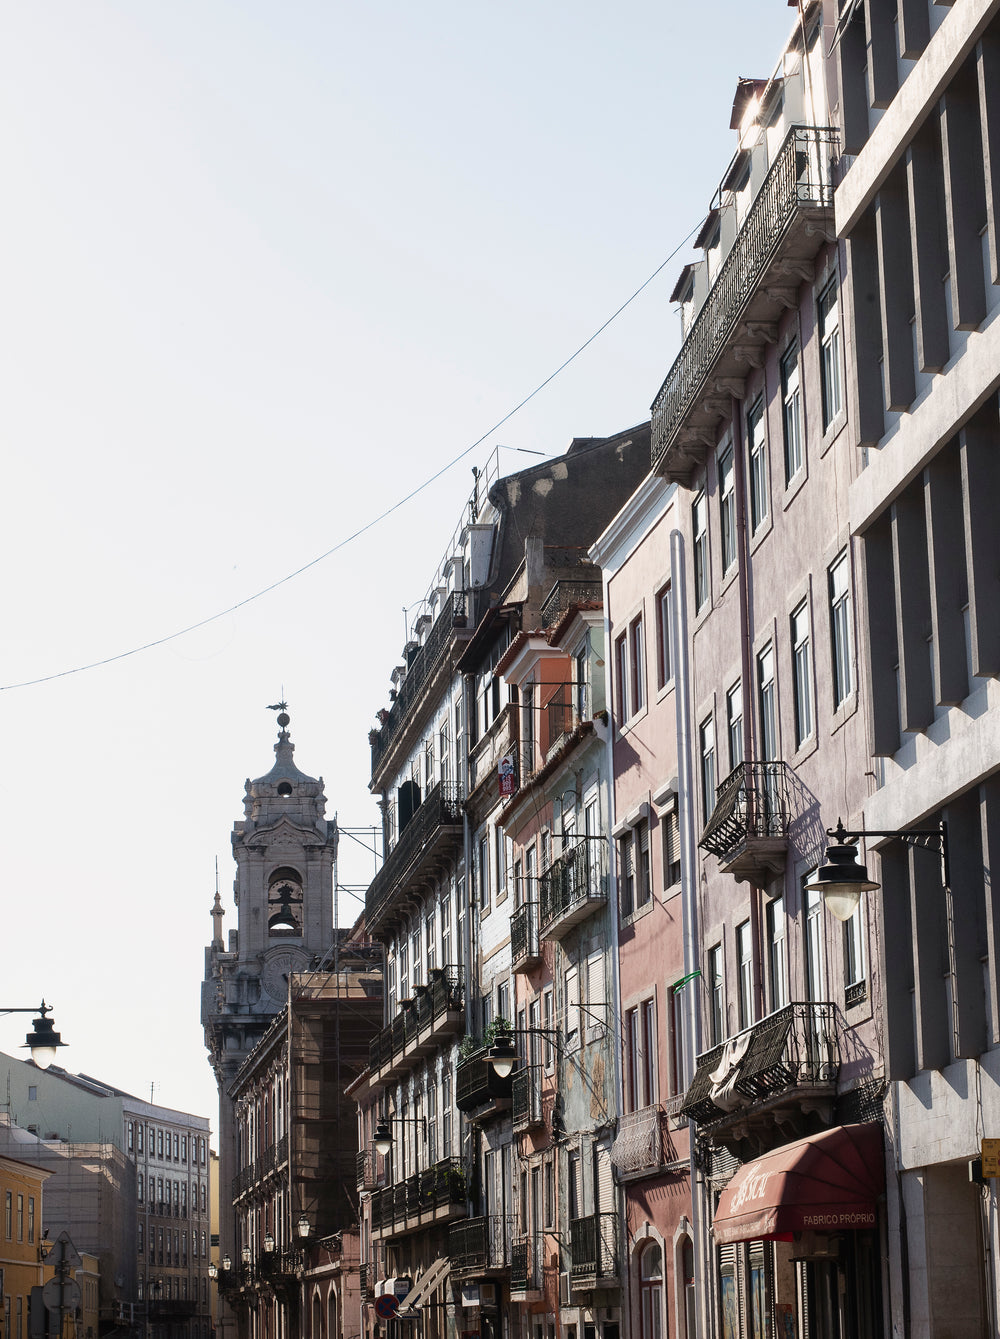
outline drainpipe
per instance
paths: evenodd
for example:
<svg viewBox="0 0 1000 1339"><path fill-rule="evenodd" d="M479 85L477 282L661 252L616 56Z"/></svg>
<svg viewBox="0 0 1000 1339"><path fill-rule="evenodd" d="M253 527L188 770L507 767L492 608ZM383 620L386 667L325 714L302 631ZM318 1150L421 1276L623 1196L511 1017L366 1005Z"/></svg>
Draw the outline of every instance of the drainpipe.
<svg viewBox="0 0 1000 1339"><path fill-rule="evenodd" d="M611 1008L611 1029L613 1056L615 1111L624 1111L619 951L620 946L616 848L613 837L616 821L614 763L614 714L609 700L606 713L607 719L606 758L608 829L608 881L610 914ZM632 1326L631 1273L629 1265L626 1187L619 1183L617 1190L622 1270L626 1283L622 1309L625 1339L630 1339ZM610 617L609 577L606 572L603 577L604 627L604 658L606 666L610 661L611 636Z"/></svg>
<svg viewBox="0 0 1000 1339"><path fill-rule="evenodd" d="M693 747L690 719L690 678L684 541L679 530L670 533L673 643L675 654L674 677L678 772L678 828L681 853L681 885L684 968L685 977L698 970L700 951L696 874L695 797L692 763ZM700 1170L696 1163L696 1125L689 1119L689 1176L695 1272L696 1328L698 1339L708 1339L708 1281L709 1257L701 1195ZM701 1049L700 992L696 990L694 977L689 983L685 1001L683 1040L683 1073L685 1089L689 1086L695 1070L695 1060Z"/></svg>
<svg viewBox="0 0 1000 1339"><path fill-rule="evenodd" d="M755 704L753 689L749 578L749 553L748 544L742 401L733 395L731 402L731 417L733 437L740 629L744 758L748 763L754 758ZM753 1022L764 1018L762 902L762 890L755 884L750 885L750 911L752 947ZM752 821L756 796L752 789L748 792L748 819Z"/></svg>

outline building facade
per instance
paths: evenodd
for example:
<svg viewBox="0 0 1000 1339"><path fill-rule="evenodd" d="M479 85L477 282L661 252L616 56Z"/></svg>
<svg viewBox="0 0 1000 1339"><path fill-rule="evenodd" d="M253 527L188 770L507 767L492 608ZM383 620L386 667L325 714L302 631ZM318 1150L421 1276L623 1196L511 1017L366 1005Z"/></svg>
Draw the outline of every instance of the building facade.
<svg viewBox="0 0 1000 1339"><path fill-rule="evenodd" d="M42 1284L44 1275L40 1246L43 1229L43 1185L52 1173L36 1165L5 1154L0 1155L0 1298L4 1339L27 1335L31 1289Z"/></svg>
<svg viewBox="0 0 1000 1339"><path fill-rule="evenodd" d="M990 872L998 838L997 672L1000 668L995 517L1000 432L998 152L1000 5L963 0L950 7L924 3L897 7L878 1L843 15L838 49L846 168L835 193L836 228L845 241L849 360L850 449L859 466L848 492L848 515L864 586L863 623L871 785L850 826L879 833L946 828L948 860L942 863L940 842L871 837L869 865L883 889L866 900L877 927L876 961L881 982L881 1049L893 1096L887 1128L891 1321L915 1336L996 1332L998 1321L998 1183L974 1179L981 1138L1000 1128L1000 1004L995 883Z"/></svg>

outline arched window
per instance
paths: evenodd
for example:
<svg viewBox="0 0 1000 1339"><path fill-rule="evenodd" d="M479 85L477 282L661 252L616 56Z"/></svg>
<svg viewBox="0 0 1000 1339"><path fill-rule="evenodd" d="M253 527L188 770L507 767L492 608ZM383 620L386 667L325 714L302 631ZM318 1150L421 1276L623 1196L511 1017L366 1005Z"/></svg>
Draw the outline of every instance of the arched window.
<svg viewBox="0 0 1000 1339"><path fill-rule="evenodd" d="M338 1316L338 1297L336 1292L332 1287L328 1299L328 1326L326 1339L341 1339Z"/></svg>
<svg viewBox="0 0 1000 1339"><path fill-rule="evenodd" d="M656 1242L649 1242L643 1248L639 1256L639 1284L641 1325L640 1329L641 1339L662 1339L663 1281L662 1250Z"/></svg>
<svg viewBox="0 0 1000 1339"><path fill-rule="evenodd" d="M322 1308L320 1295L316 1293L313 1298L313 1318L312 1334L315 1339L321 1339L322 1333Z"/></svg>

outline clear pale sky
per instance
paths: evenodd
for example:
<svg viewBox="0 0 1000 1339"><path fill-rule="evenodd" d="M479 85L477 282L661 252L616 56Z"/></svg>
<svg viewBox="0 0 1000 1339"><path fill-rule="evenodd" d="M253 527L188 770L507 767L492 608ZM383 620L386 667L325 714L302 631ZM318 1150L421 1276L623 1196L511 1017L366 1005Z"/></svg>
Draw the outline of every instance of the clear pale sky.
<svg viewBox="0 0 1000 1339"><path fill-rule="evenodd" d="M737 77L769 75L796 17L783 0L714 3L369 3L239 0L1 0L0 8L0 420L5 458L0 621L3 1006L53 1002L66 1066L215 1120L216 1098L198 1017L216 862L232 928L230 828L242 814L243 779L269 770L276 727L266 704L288 697L298 765L327 782L328 810L353 827L375 822L366 740L404 639L403 608L422 596L472 485L470 470L498 443L506 473L536 462L516 450L559 454L572 437L611 433L643 420L680 342L669 296L688 247L568 370L431 488L347 548L238 612L153 650L30 687L6 687L120 654L232 606L325 552L473 444L592 334L701 222L736 145L728 124ZM0 1018L0 1049L17 1053L28 1019ZM363 853L340 872L360 884L372 871Z"/></svg>

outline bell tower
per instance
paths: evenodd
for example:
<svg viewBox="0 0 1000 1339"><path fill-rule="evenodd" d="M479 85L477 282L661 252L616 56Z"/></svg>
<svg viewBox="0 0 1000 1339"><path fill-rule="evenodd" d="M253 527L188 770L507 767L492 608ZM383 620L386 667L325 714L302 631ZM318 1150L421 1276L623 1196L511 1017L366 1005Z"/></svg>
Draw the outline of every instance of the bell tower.
<svg viewBox="0 0 1000 1339"><path fill-rule="evenodd" d="M219 1258L234 1252L234 1224L229 1189L237 1166L232 1105L227 1092L241 1064L286 1003L288 975L318 965L333 943L333 875L338 843L337 819L326 820L323 781L304 774L295 764L286 703L279 703L274 764L266 774L245 783L243 818L234 824L231 843L237 871L233 887L237 922L224 941L222 926L225 909L217 891L212 913L212 941L207 950L201 1012L208 1055L219 1086L220 1228Z"/></svg>

